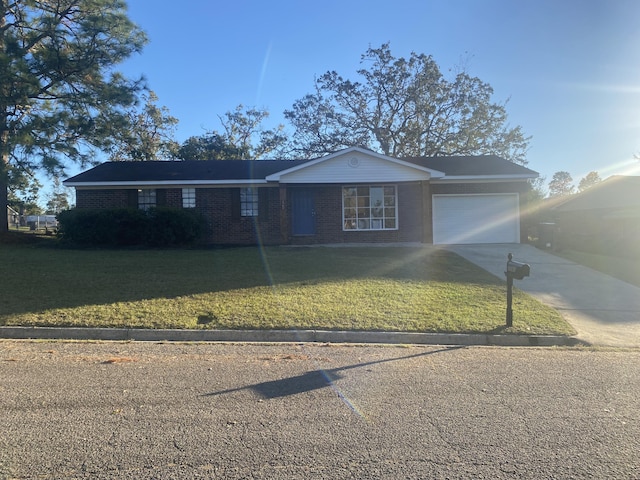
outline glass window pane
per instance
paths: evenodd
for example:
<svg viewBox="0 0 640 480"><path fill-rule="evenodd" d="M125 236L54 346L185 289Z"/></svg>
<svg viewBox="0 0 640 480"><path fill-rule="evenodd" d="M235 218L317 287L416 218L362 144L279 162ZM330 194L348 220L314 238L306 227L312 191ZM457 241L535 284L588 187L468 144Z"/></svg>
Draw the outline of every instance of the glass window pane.
<svg viewBox="0 0 640 480"><path fill-rule="evenodd" d="M353 197L356 196L356 192L357 192L356 188L352 187L345 187L343 190L343 194L345 198L349 197Z"/></svg>
<svg viewBox="0 0 640 480"><path fill-rule="evenodd" d="M381 187L371 187L370 192L370 196L371 200L370 202L372 207L379 207L383 205L384 197L383 192L383 188Z"/></svg>
<svg viewBox="0 0 640 480"><path fill-rule="evenodd" d="M240 188L240 206L241 216L248 217L253 217L258 216L258 198L259 198L257 189L249 187L245 188Z"/></svg>
<svg viewBox="0 0 640 480"><path fill-rule="evenodd" d="M195 188L182 188L182 204L183 208L192 208L196 207L196 192Z"/></svg>
<svg viewBox="0 0 640 480"><path fill-rule="evenodd" d="M369 197L360 197L360 195L357 199L357 205L360 207L368 207L369 205L370 200Z"/></svg>
<svg viewBox="0 0 640 480"><path fill-rule="evenodd" d="M375 186L351 186L343 187L343 208L344 230L365 230L388 229L397 229L396 209L397 199L396 186L387 186L377 185Z"/></svg>
<svg viewBox="0 0 640 480"><path fill-rule="evenodd" d="M142 189L138 191L138 208L143 210L147 210L156 206L156 189Z"/></svg>

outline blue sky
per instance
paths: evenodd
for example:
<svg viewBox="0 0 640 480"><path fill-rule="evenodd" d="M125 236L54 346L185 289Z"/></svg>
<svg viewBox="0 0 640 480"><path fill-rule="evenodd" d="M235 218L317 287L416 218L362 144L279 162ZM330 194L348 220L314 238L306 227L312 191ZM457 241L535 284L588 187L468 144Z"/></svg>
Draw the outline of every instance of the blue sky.
<svg viewBox="0 0 640 480"><path fill-rule="evenodd" d="M511 125L520 125L531 138L528 166L550 179L555 171L569 170L576 183L589 172L596 169L602 178L621 173L640 175L640 162L632 159L640 150L640 3L636 0L371 0L325 0L319 3L300 0L253 0L158 2L154 0L129 0L129 17L146 31L151 41L142 53L128 60L120 69L130 76L143 74L163 105L180 121L177 132L178 141L221 127L218 117L240 104L268 109L271 115L265 126L285 123L281 113L298 99L312 91L314 78L331 69L348 78L354 78L363 52L389 41L393 55L408 57L412 51L432 55L445 72L464 61L469 73L494 86L494 101L509 101L507 108Z"/></svg>

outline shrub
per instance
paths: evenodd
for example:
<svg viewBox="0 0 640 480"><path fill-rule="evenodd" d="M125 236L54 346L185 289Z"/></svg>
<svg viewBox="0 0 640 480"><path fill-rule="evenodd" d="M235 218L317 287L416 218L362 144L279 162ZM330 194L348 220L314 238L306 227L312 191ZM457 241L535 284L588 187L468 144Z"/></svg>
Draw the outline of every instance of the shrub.
<svg viewBox="0 0 640 480"><path fill-rule="evenodd" d="M131 208L113 208L111 209L74 209L61 212L58 216L59 227L58 235L64 243L89 246L132 246L137 245L163 247L168 246L187 245L198 240L203 230L203 219L196 211L172 208L155 208L147 211Z"/></svg>
<svg viewBox="0 0 640 480"><path fill-rule="evenodd" d="M158 246L185 245L195 243L200 237L203 231L204 222L202 216L193 209L181 209L160 207L152 209L147 212L148 226L146 245Z"/></svg>

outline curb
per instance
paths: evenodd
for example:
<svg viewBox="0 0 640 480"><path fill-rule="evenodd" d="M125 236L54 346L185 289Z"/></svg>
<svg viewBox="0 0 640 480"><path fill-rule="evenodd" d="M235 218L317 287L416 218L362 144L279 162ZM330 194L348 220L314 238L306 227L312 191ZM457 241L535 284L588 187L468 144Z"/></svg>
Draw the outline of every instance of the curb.
<svg viewBox="0 0 640 480"><path fill-rule="evenodd" d="M191 330L169 329L94 328L18 327L0 327L0 338L7 339L93 340L116 341L191 342L288 343L332 343L395 344L436 345L517 346L576 346L589 344L574 337L547 335L503 335L481 334L456 334L389 332L328 331L318 330Z"/></svg>

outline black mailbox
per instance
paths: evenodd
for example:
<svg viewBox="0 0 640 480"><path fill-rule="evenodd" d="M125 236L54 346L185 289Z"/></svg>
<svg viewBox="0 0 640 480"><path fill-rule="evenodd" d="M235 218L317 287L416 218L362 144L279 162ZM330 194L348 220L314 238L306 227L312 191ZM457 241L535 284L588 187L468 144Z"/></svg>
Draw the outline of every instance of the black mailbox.
<svg viewBox="0 0 640 480"><path fill-rule="evenodd" d="M530 268L529 264L513 261L513 254L509 252L506 271L504 272L507 278L507 300L506 323L507 327L512 327L513 323L512 302L512 288L514 279L520 280L530 275Z"/></svg>
<svg viewBox="0 0 640 480"><path fill-rule="evenodd" d="M507 274L512 276L512 278L520 280L530 275L530 266L527 264L518 262L511 260L507 261Z"/></svg>

